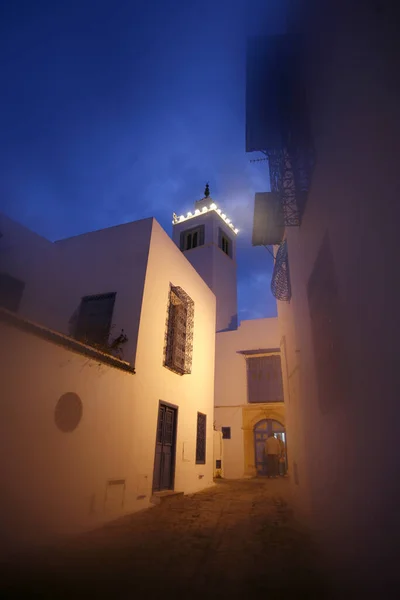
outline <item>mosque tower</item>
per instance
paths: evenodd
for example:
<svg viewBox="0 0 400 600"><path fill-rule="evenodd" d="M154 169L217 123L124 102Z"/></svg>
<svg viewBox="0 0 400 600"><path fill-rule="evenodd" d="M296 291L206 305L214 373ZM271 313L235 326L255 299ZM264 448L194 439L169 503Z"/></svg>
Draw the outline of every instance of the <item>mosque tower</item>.
<svg viewBox="0 0 400 600"><path fill-rule="evenodd" d="M232 330L237 328L238 317L237 312L237 279L236 256L236 238L238 231L226 215L210 196L209 185L207 184L202 199L195 202L194 211L184 216L173 215L173 240L196 270L216 295L216 331Z"/></svg>

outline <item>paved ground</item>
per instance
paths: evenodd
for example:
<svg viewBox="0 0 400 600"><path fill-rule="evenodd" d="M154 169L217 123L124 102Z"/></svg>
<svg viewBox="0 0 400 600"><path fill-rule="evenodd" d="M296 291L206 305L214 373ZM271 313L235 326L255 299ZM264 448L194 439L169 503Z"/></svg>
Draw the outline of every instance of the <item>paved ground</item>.
<svg viewBox="0 0 400 600"><path fill-rule="evenodd" d="M9 573L10 585L3 578L1 587L7 586L7 590L1 594L2 598L72 598L146 599L161 596L171 598L291 598L326 598L314 566L315 556L309 542L293 521L288 504L288 479L268 480L255 479L233 482L221 481L213 488L167 505L162 505L119 520L108 526L86 535L41 557L38 566L30 573L19 570L18 577Z"/></svg>

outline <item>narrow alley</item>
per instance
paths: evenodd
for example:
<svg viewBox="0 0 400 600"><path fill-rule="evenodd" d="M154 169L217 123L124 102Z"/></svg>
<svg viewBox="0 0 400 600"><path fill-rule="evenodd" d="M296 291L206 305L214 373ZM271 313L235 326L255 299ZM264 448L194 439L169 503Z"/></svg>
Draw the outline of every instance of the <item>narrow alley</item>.
<svg viewBox="0 0 400 600"><path fill-rule="evenodd" d="M213 487L200 493L161 504L153 508L118 520L107 526L75 539L60 547L53 548L29 560L29 571L20 563L2 578L3 598L21 597L26 598L154 598L162 594L169 597L248 598L268 597L273 598L325 598L315 567L315 555L306 536L294 522L289 505L289 483L287 479L269 480L255 479L235 481L220 481Z"/></svg>

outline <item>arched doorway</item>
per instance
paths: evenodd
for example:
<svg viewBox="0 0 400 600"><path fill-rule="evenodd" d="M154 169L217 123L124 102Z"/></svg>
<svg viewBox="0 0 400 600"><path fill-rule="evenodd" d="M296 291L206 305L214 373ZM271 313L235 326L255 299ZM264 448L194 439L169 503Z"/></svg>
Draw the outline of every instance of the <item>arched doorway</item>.
<svg viewBox="0 0 400 600"><path fill-rule="evenodd" d="M274 434L276 437L280 438L284 445L286 458L285 473L287 469L287 444L285 427L278 421L270 419L265 419L258 422L254 427L255 460L256 471L258 476L267 476L267 466L265 454L265 441L270 434Z"/></svg>

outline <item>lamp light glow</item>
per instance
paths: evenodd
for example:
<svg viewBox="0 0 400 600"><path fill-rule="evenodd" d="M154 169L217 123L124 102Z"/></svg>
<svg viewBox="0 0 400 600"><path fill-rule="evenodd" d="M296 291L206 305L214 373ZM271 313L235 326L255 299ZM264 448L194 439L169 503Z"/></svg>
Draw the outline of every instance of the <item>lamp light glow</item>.
<svg viewBox="0 0 400 600"><path fill-rule="evenodd" d="M235 228L231 220L227 217L225 213L222 213L221 209L217 208L217 205L213 202L208 209L205 205L201 210L197 208L193 214L190 210L185 217L183 214L178 217L174 212L173 215L173 219L172 223L173 225L184 222L189 219L191 219L206 213L209 211L215 211L234 233L237 234L239 231L239 229Z"/></svg>

